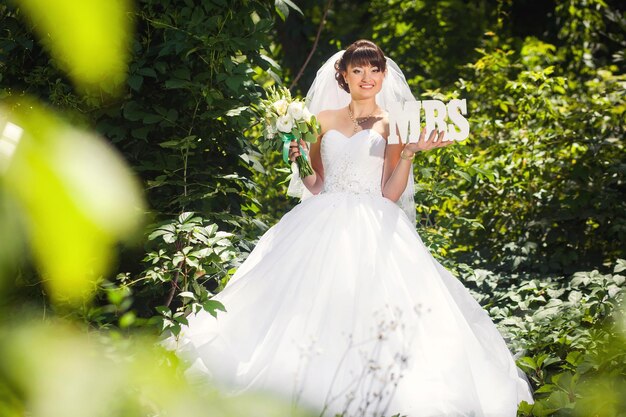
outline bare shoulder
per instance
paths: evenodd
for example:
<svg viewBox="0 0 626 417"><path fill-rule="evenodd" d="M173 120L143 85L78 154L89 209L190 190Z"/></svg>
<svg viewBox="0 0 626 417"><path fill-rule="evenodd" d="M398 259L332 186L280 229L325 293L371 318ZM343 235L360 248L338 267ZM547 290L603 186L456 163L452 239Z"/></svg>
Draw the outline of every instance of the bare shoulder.
<svg viewBox="0 0 626 417"><path fill-rule="evenodd" d="M332 110L324 110L320 112L319 112L316 117L322 128L322 132L326 131L325 130L325 126L327 126L329 121L330 121L331 115Z"/></svg>
<svg viewBox="0 0 626 417"><path fill-rule="evenodd" d="M379 133L381 133L383 137L384 137L386 141L390 133L389 121L388 112L383 110L381 114L377 119L376 123L375 123L377 131L378 129Z"/></svg>
<svg viewBox="0 0 626 417"><path fill-rule="evenodd" d="M338 109L336 110L324 110L317 114L317 119L320 124L321 128L321 133L323 134L332 127L330 126L335 126L338 118L342 109Z"/></svg>

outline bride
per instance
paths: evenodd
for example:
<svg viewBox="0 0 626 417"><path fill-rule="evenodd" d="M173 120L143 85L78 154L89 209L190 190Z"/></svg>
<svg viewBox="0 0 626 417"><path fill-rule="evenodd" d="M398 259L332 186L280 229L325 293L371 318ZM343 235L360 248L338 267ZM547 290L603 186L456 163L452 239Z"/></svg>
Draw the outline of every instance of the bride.
<svg viewBox="0 0 626 417"><path fill-rule="evenodd" d="M319 71L306 99L310 110L318 116L323 132L309 150L292 142L291 161L303 151L310 159L315 173L302 179L294 173L289 193L302 195L302 201L266 232L226 286L215 298L227 308L215 318L203 311L191 317L177 339L176 352L191 363L190 371L224 386L233 394L253 389L277 393L324 416L376 417L398 415L413 417L515 417L519 401L533 402L529 386L493 322L464 286L432 257L416 231L414 216L412 164L414 153L454 143L443 140L445 132L422 133L418 143L386 144L390 129L385 110L390 100L414 100L399 68L373 43L362 39L330 58Z"/></svg>

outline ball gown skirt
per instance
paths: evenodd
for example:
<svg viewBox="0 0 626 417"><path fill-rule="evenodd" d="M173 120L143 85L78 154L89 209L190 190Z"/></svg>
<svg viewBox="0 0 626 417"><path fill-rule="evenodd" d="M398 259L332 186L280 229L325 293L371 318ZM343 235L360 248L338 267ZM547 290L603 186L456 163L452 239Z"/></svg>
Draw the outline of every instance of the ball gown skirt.
<svg viewBox="0 0 626 417"><path fill-rule="evenodd" d="M326 416L388 417L398 414L414 417L514 417L519 401L533 402L527 379L517 367L502 337L488 315L474 299L466 288L431 256L412 223L397 204L381 195L381 179L386 141L376 130L364 130L350 137L331 129L322 137L321 154L326 175L323 191L298 203L259 239L258 243L221 292L214 297L227 308L215 318L204 311L189 317L189 324L183 328L175 348L178 354L192 363L191 372L226 385L232 394L249 390L273 392Z"/></svg>

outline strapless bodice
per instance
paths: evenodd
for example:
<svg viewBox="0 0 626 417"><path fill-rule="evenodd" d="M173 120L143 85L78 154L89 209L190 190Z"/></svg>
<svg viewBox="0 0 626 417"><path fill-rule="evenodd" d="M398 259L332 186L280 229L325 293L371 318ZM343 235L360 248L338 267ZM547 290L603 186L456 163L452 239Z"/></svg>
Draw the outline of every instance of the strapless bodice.
<svg viewBox="0 0 626 417"><path fill-rule="evenodd" d="M324 185L321 193L342 192L373 194L382 195L381 185L386 141L378 132L372 129L361 130L349 138L333 128L324 134L321 144L321 157L324 170Z"/></svg>

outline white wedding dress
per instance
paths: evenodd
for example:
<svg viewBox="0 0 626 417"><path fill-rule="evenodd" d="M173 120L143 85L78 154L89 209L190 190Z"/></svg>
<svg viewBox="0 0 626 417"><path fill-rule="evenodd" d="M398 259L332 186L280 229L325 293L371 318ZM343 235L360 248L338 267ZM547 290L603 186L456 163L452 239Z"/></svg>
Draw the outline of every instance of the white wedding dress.
<svg viewBox="0 0 626 417"><path fill-rule="evenodd" d="M192 317L182 331L176 349L181 356L193 362L192 370L229 386L232 393L250 390L271 391L328 417L341 413L353 417L405 415L411 417L516 417L517 404L523 400L534 402L528 385L496 327L467 289L432 257L411 222L397 204L381 195L381 181L386 141L376 130L365 130L348 137L333 129L322 138L321 151L325 174L323 191L299 203L263 235L223 291L215 296L227 309L215 318L203 311Z"/></svg>

